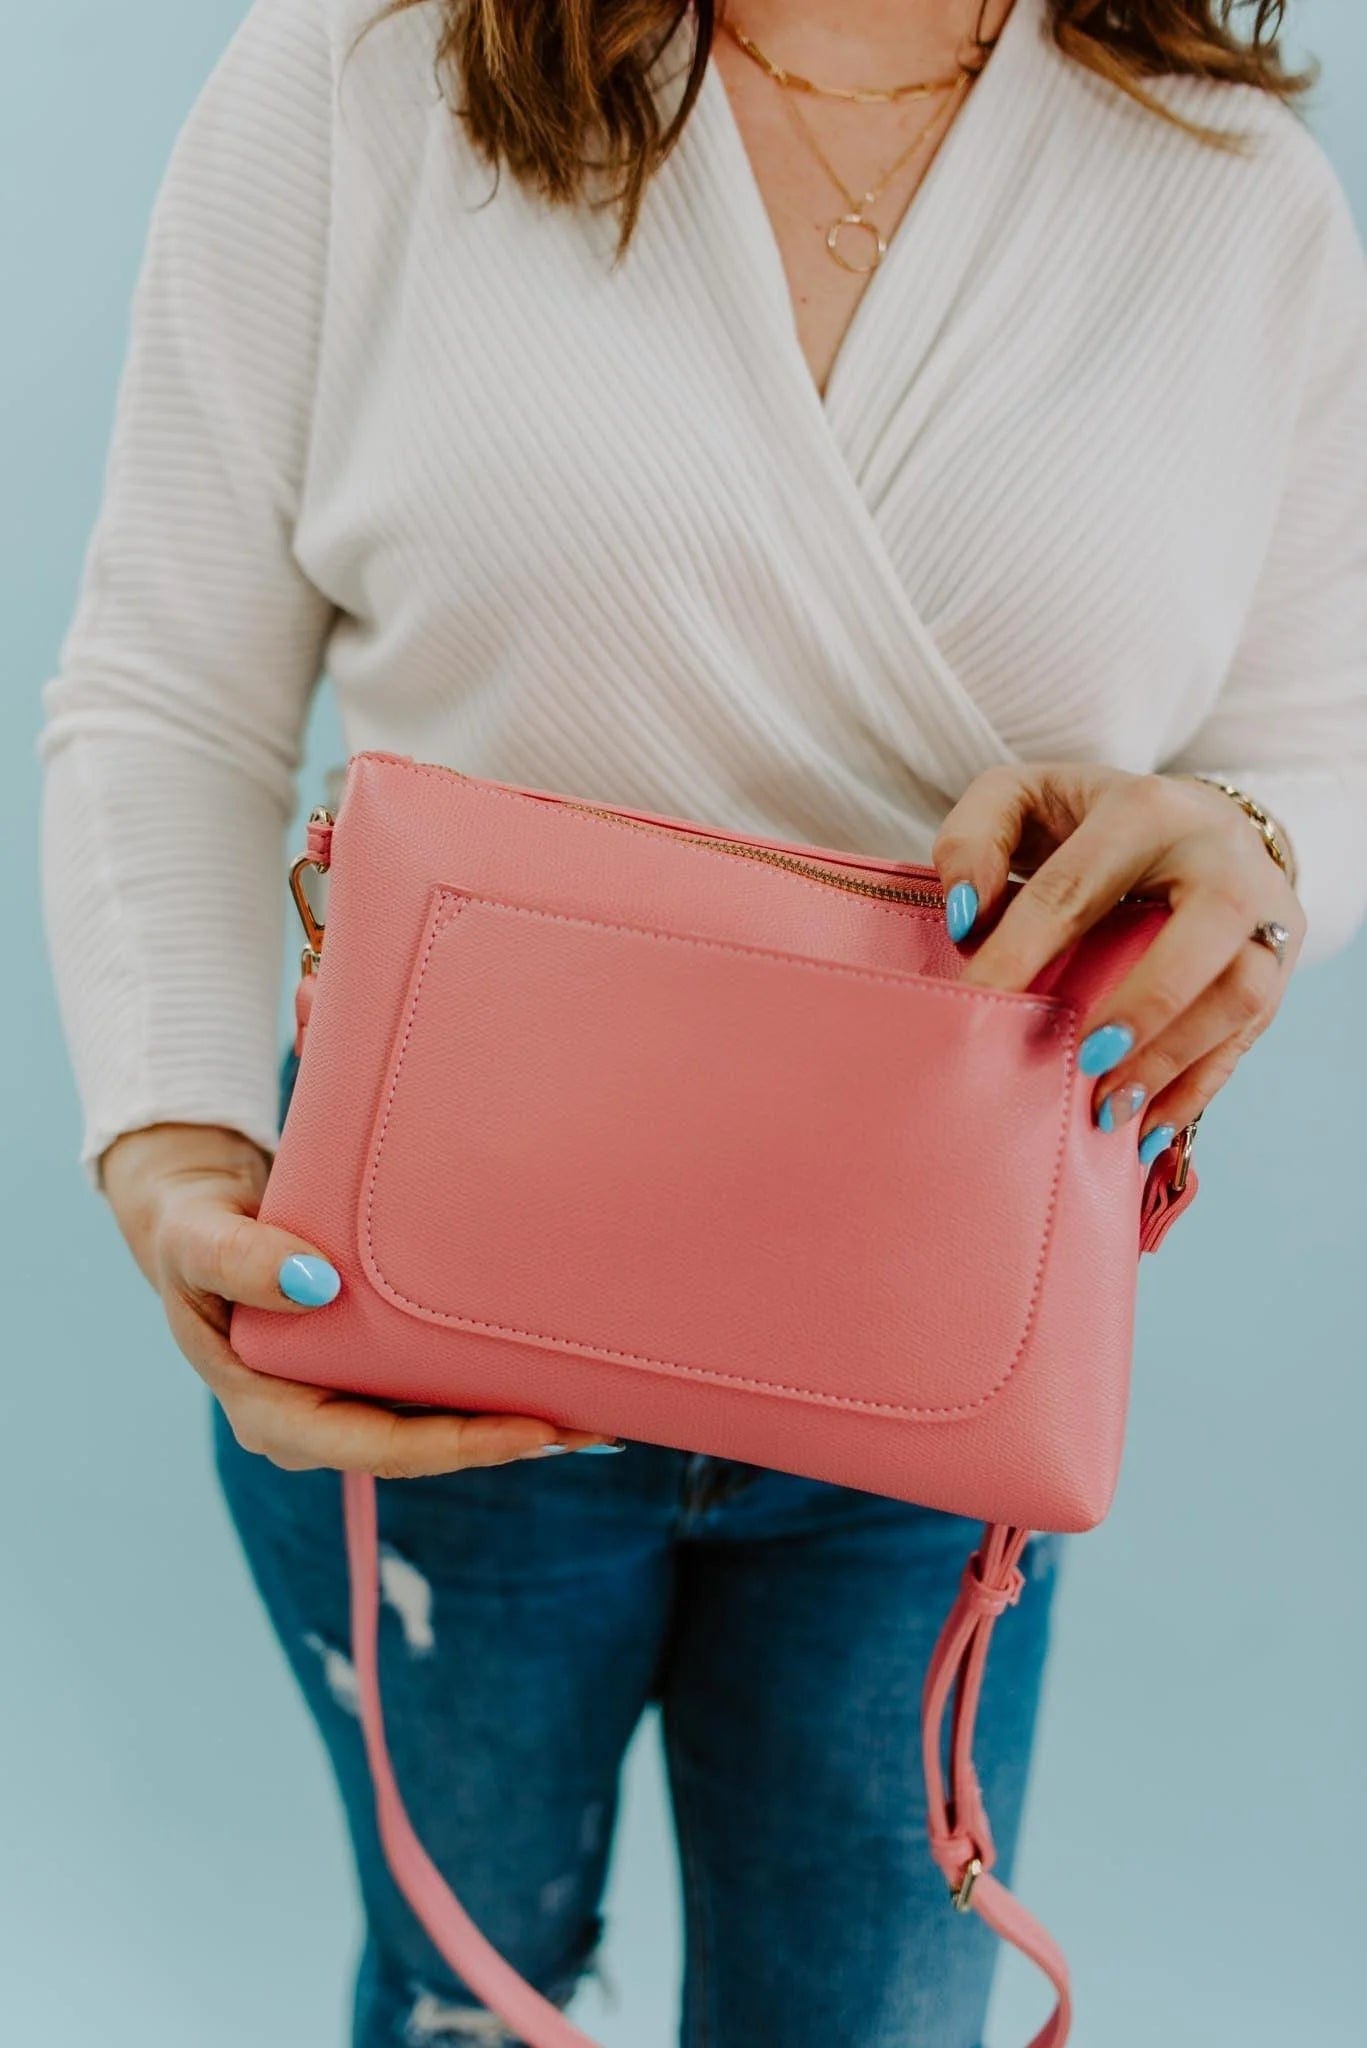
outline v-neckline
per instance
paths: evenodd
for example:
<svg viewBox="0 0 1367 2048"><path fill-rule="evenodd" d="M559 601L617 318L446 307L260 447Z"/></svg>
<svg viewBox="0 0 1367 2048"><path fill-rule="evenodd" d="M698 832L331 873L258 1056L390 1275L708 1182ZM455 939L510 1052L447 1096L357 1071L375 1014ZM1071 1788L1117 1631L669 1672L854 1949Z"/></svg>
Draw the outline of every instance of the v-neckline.
<svg viewBox="0 0 1367 2048"><path fill-rule="evenodd" d="M899 222L873 288L864 293L846 328L822 393L807 362L779 246L718 66L710 59L672 166L646 191L645 208L662 222L681 319L693 321L701 361L749 391L757 437L746 458L763 465L790 515L792 543L811 572L810 601L830 608L861 653L842 668L840 683L865 725L907 769L950 801L982 769L1013 757L936 643L889 545L865 474L868 455L935 359L941 335L993 254L989 238L1012 213L1012 187L1047 140L1049 71L1033 61L1042 49L1044 0L1015 0L988 62ZM842 563L841 575L827 585L831 562ZM652 290L661 281L648 264Z"/></svg>
<svg viewBox="0 0 1367 2048"><path fill-rule="evenodd" d="M980 134L987 135L998 93L1010 82L1017 40L1037 25L1039 0L1014 0L982 71L936 150L920 182L888 238L886 254L856 302L833 357L823 387L818 386L802 346L794 300L773 223L721 70L710 55L699 96L699 109L712 115L732 162L739 205L749 217L780 329L812 402L829 425L842 390L885 303L895 302L898 278L911 262L914 249L931 234L962 161L970 160Z"/></svg>

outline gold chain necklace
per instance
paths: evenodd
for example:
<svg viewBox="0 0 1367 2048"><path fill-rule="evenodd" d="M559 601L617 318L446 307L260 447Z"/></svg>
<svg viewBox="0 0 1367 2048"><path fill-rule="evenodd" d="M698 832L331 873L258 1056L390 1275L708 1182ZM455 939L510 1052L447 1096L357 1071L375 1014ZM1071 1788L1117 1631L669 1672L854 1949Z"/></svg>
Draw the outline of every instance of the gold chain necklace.
<svg viewBox="0 0 1367 2048"><path fill-rule="evenodd" d="M845 272L862 277L874 272L887 254L888 240L867 213L914 154L929 141L933 144L942 136L977 71L961 61L950 78L928 81L914 81L887 89L822 87L779 65L725 17L721 24L739 46L783 92L783 101L802 139L845 201L846 210L831 220L824 238L829 255ZM913 97L929 97L940 92L947 95L943 108L916 134L874 186L858 195L839 176L801 113L794 94L814 94L864 103L893 101ZM854 261L840 247L854 236L863 236L867 261Z"/></svg>
<svg viewBox="0 0 1367 2048"><path fill-rule="evenodd" d="M741 49L779 86L795 92L862 104L894 103L908 98L929 96L948 89L957 82L958 71L942 79L909 81L889 88L841 87L819 84L789 70L772 59L747 35L724 18L721 24Z"/></svg>

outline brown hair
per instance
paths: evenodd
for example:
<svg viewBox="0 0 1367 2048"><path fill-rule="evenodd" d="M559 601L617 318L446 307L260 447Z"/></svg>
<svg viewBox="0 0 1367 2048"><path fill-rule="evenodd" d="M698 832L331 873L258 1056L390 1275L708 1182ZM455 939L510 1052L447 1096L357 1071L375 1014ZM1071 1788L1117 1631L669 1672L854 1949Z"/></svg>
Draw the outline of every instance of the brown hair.
<svg viewBox="0 0 1367 2048"><path fill-rule="evenodd" d="M711 0L438 0L443 13L436 55L438 72L464 95L458 112L476 149L497 172L503 169L553 203L578 201L599 172L609 177L608 199L621 209L620 250L631 238L647 181L676 142L701 87L718 19L726 6ZM1062 51L1160 116L1217 147L1239 147L1239 137L1187 121L1145 88L1145 79L1188 76L1254 86L1290 102L1315 83L1315 71L1288 72L1279 45L1286 0L1048 0L1055 42ZM664 125L650 86L650 70L670 39L691 14L696 25L686 86L672 119ZM388 0L361 35L423 1ZM1246 35L1237 34L1232 18L1239 10L1253 15ZM991 45L978 43L981 62Z"/></svg>

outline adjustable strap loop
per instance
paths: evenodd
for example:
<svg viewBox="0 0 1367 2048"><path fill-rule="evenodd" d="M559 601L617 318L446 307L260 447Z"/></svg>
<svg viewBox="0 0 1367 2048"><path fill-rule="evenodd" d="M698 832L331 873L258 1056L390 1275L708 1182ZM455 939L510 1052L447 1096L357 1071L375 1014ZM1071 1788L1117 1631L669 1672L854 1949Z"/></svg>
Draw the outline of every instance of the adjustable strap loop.
<svg viewBox="0 0 1367 2048"><path fill-rule="evenodd" d="M311 813L307 823L307 856L310 862L321 871L325 872L330 864L334 818L326 808L317 807Z"/></svg>
<svg viewBox="0 0 1367 2048"><path fill-rule="evenodd" d="M991 1633L1002 1612L1019 1600L1024 1583L1019 1564L1030 1532L1005 1525L988 1525L964 1572L959 1593L931 1658L923 1693L922 1730L930 1849L959 1910L974 1910L999 1935L1032 1960L1052 1983L1057 1997L1056 2008L1030 2048L1064 2048L1071 2026L1071 1997L1066 1959L1046 1931L991 1874L996 1852L972 1756L973 1737ZM947 1711L951 1715L946 1779L943 1730Z"/></svg>

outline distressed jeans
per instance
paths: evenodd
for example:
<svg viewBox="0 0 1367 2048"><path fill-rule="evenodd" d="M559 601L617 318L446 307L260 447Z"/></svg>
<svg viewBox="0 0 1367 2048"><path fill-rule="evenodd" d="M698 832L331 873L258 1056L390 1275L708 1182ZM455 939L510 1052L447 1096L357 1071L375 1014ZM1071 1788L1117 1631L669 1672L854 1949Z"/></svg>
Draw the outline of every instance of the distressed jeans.
<svg viewBox="0 0 1367 2048"><path fill-rule="evenodd" d="M634 1444L618 1455L565 1457L379 1486L382 1604L380 1659L391 1752L406 1803L428 1851L486 1934L547 1997L566 2003L600 1947L602 1894L624 1752L645 1707L659 1707L685 1905L684 2048L979 2048L996 1944L974 1914L955 1914L927 1852L919 1751L919 1695L927 1660L979 1525L893 1501L733 1462ZM240 1448L215 1410L217 1469L258 1590L327 1749L350 1829L367 1930L355 1992L353 2048L513 2048L513 2037L452 1977L393 1886L378 1842L350 1666L340 1484L334 1472L287 1472ZM1027 1592L995 1634L977 1740L979 1769L1004 1868L1012 1862L1036 1714L1059 1541L1037 1537L1026 1552Z"/></svg>

